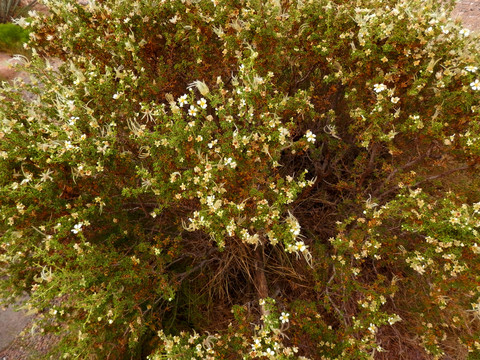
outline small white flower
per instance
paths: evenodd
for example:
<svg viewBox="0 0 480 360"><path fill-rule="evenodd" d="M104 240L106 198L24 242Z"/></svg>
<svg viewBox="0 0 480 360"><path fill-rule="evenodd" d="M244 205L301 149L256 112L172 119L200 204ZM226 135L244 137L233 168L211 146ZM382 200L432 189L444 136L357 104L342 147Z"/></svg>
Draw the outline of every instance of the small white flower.
<svg viewBox="0 0 480 360"><path fill-rule="evenodd" d="M480 90L480 82L477 78L474 82L470 83L471 88L476 91L476 90Z"/></svg>
<svg viewBox="0 0 480 360"><path fill-rule="evenodd" d="M75 125L76 121L80 118L76 117L73 117L73 115L69 120L68 124L72 126Z"/></svg>
<svg viewBox="0 0 480 360"><path fill-rule="evenodd" d="M399 102L400 98L398 97L393 97L392 96L391 101L393 104L397 104Z"/></svg>
<svg viewBox="0 0 480 360"><path fill-rule="evenodd" d="M300 241L296 242L295 246L297 250L303 252L307 249L306 246L303 241Z"/></svg>
<svg viewBox="0 0 480 360"><path fill-rule="evenodd" d="M259 338L255 338L254 340L254 344L252 344L252 348L255 350L260 349L261 347L261 340Z"/></svg>
<svg viewBox="0 0 480 360"><path fill-rule="evenodd" d="M468 37L470 34L470 30L466 29L461 29L459 33L465 37Z"/></svg>
<svg viewBox="0 0 480 360"><path fill-rule="evenodd" d="M232 168L234 169L237 165L237 163L230 157L225 160L225 165L228 166L228 165Z"/></svg>
<svg viewBox="0 0 480 360"><path fill-rule="evenodd" d="M71 228L71 233L72 231L75 235L76 234L82 231L82 229L83 223L79 223L75 225L74 226L72 230Z"/></svg>
<svg viewBox="0 0 480 360"><path fill-rule="evenodd" d="M197 109L192 105L191 105L188 111L188 114L191 116L196 116L197 112Z"/></svg>
<svg viewBox="0 0 480 360"><path fill-rule="evenodd" d="M202 109L206 109L207 107L207 103L205 99L203 98L201 98L201 99L197 101L197 103Z"/></svg>
<svg viewBox="0 0 480 360"><path fill-rule="evenodd" d="M71 141L65 141L65 148L68 150L70 150L74 148L74 147L71 143Z"/></svg>
<svg viewBox="0 0 480 360"><path fill-rule="evenodd" d="M282 324L284 323L288 323L289 321L289 313L282 312L280 317L278 318L281 320Z"/></svg>
<svg viewBox="0 0 480 360"><path fill-rule="evenodd" d="M182 107L189 102L187 100L187 95L185 94L178 98L178 100L179 106Z"/></svg>
<svg viewBox="0 0 480 360"><path fill-rule="evenodd" d="M276 354L275 353L272 349L268 348L266 351L266 353L268 356L272 356Z"/></svg>
<svg viewBox="0 0 480 360"><path fill-rule="evenodd" d="M116 93L111 97L116 100L117 99L121 96L120 95L119 93Z"/></svg>
<svg viewBox="0 0 480 360"><path fill-rule="evenodd" d="M292 253L296 251L296 249L295 245L291 244L288 244L286 248L286 250L288 253Z"/></svg>
<svg viewBox="0 0 480 360"><path fill-rule="evenodd" d="M386 84L385 86L382 82L381 84L374 84L374 91L377 93L379 93L387 89Z"/></svg>
<svg viewBox="0 0 480 360"><path fill-rule="evenodd" d="M466 66L465 69L466 71L474 73L475 72L478 70L478 67L474 66Z"/></svg>
<svg viewBox="0 0 480 360"><path fill-rule="evenodd" d="M316 135L314 134L309 130L308 129L305 135L308 142L314 143L316 140Z"/></svg>

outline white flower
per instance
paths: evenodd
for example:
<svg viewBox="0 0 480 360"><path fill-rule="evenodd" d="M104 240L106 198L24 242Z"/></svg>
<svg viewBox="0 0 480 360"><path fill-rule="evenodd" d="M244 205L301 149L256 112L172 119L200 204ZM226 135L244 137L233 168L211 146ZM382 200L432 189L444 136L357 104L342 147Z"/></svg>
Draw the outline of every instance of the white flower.
<svg viewBox="0 0 480 360"><path fill-rule="evenodd" d="M28 23L24 17L20 17L20 18L10 20L15 24L20 26L24 28L30 24Z"/></svg>
<svg viewBox="0 0 480 360"><path fill-rule="evenodd" d="M306 250L306 246L303 241L300 241L296 242L295 246L298 251L304 252Z"/></svg>
<svg viewBox="0 0 480 360"><path fill-rule="evenodd" d="M72 116L69 121L68 124L72 126L75 125L76 121L80 118L78 117L74 117Z"/></svg>
<svg viewBox="0 0 480 360"><path fill-rule="evenodd" d="M276 354L275 353L272 349L268 348L266 351L266 353L268 356L272 356Z"/></svg>
<svg viewBox="0 0 480 360"><path fill-rule="evenodd" d="M474 82L470 83L471 88L474 90L480 90L480 82L477 78Z"/></svg>
<svg viewBox="0 0 480 360"><path fill-rule="evenodd" d="M402 320L400 316L399 315L395 315L388 318L388 320L389 324L392 325L396 323L397 322Z"/></svg>
<svg viewBox="0 0 480 360"><path fill-rule="evenodd" d="M314 134L309 130L308 129L305 135L307 139L308 142L314 143L316 140L316 135Z"/></svg>
<svg viewBox="0 0 480 360"><path fill-rule="evenodd" d="M197 112L197 109L192 105L191 105L188 111L188 114L191 116L196 116Z"/></svg>
<svg viewBox="0 0 480 360"><path fill-rule="evenodd" d="M116 100L117 99L121 96L120 95L119 93L116 93L111 97Z"/></svg>
<svg viewBox="0 0 480 360"><path fill-rule="evenodd" d="M280 317L278 318L281 320L282 324L284 323L288 323L289 321L289 313L282 312Z"/></svg>
<svg viewBox="0 0 480 360"><path fill-rule="evenodd" d="M206 109L207 107L207 103L205 99L203 98L201 98L201 99L197 101L197 103L202 109Z"/></svg>
<svg viewBox="0 0 480 360"><path fill-rule="evenodd" d="M230 165L232 169L233 168L234 169L237 165L237 163L230 157L231 158L227 158L225 161L225 165Z"/></svg>
<svg viewBox="0 0 480 360"><path fill-rule="evenodd" d="M466 71L471 72L473 73L477 71L479 69L475 66L466 66L465 69Z"/></svg>
<svg viewBox="0 0 480 360"><path fill-rule="evenodd" d="M75 227L71 230L74 234L76 234L82 231L82 229L81 229L83 225L83 223L79 223L73 226Z"/></svg>
<svg viewBox="0 0 480 360"><path fill-rule="evenodd" d="M290 215L286 220L286 221L290 228L290 232L293 234L294 238L294 239L300 234L301 230L300 224L299 224L297 220L294 216L290 214Z"/></svg>
<svg viewBox="0 0 480 360"><path fill-rule="evenodd" d="M379 93L387 89L387 87L382 83L380 84L374 84L374 91L377 93Z"/></svg>
<svg viewBox="0 0 480 360"><path fill-rule="evenodd" d="M184 107L182 106L188 103L187 99L187 95L185 94L183 95L182 96L178 98L178 102L180 107Z"/></svg>
<svg viewBox="0 0 480 360"><path fill-rule="evenodd" d="M465 37L468 37L470 33L470 30L466 29L461 29L459 33Z"/></svg>
<svg viewBox="0 0 480 360"><path fill-rule="evenodd" d="M290 253L294 252L295 250L296 252L296 247L292 244L288 244L286 248L286 251Z"/></svg>
<svg viewBox="0 0 480 360"><path fill-rule="evenodd" d="M392 103L395 104L399 102L400 98L396 97L392 97L391 100Z"/></svg>

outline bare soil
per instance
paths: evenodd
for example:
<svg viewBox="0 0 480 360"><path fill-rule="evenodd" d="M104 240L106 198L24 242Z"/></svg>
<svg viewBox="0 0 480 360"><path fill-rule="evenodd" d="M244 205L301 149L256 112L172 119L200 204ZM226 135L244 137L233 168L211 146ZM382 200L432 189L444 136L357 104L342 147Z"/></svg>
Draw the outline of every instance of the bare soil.
<svg viewBox="0 0 480 360"><path fill-rule="evenodd" d="M480 0L459 0L453 13L451 18L460 18L463 22L464 26L472 30L480 30Z"/></svg>

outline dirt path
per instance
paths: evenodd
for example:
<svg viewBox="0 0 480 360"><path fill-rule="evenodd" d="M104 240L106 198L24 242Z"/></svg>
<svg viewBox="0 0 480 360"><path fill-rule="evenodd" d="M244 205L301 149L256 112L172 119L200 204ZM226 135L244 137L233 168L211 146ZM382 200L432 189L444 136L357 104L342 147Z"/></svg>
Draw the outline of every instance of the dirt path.
<svg viewBox="0 0 480 360"><path fill-rule="evenodd" d="M1 328L0 333L0 350L6 348L12 341L27 325L32 317L27 316L24 312L15 312L13 306L9 306L4 310L0 312L0 324Z"/></svg>
<svg viewBox="0 0 480 360"><path fill-rule="evenodd" d="M0 53L0 80L12 80L16 75L15 71L11 68L12 56L8 54L4 53Z"/></svg>
<svg viewBox="0 0 480 360"><path fill-rule="evenodd" d="M457 4L453 14L452 13L452 18L461 18L464 24L464 26L472 30L480 30L480 0L461 0L456 2Z"/></svg>

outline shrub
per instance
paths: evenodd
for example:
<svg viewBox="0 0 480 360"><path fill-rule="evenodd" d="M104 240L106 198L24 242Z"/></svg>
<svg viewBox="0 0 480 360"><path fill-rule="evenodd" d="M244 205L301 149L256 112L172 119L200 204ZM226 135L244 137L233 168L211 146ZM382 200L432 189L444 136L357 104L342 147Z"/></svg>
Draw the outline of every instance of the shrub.
<svg viewBox="0 0 480 360"><path fill-rule="evenodd" d="M27 42L29 37L27 31L21 27L17 25L11 24L0 24L0 51L9 52L14 52L23 51L23 44Z"/></svg>
<svg viewBox="0 0 480 360"><path fill-rule="evenodd" d="M447 18L450 7L437 2L363 0L356 3L341 0L283 1L99 1L83 6L74 1L46 1L50 15L19 22L31 31L33 59L25 65L33 81L1 88L0 199L2 247L2 293L7 302L27 291L30 295L28 306L40 312L38 320L44 330L61 333L62 340L51 356L109 359L135 358L368 359L409 358L409 354L432 358L464 352L475 358L479 350L479 254L480 199L476 177L480 150L478 132L480 79L478 38ZM64 64L54 71L44 56L61 58Z"/></svg>

